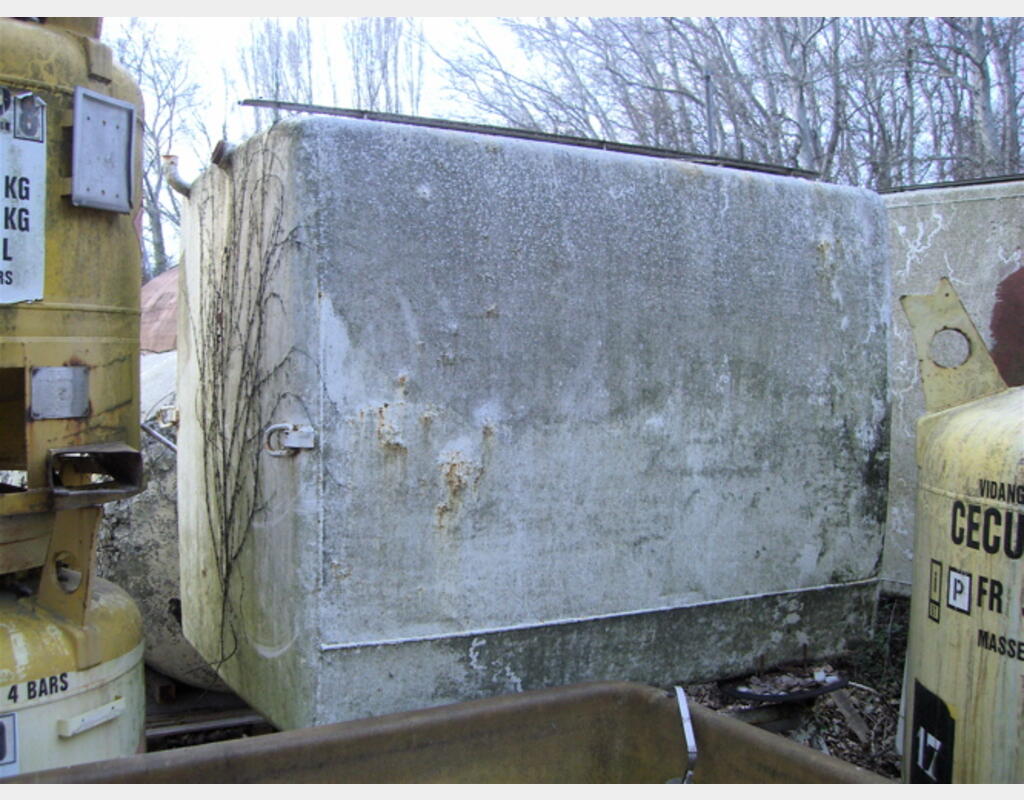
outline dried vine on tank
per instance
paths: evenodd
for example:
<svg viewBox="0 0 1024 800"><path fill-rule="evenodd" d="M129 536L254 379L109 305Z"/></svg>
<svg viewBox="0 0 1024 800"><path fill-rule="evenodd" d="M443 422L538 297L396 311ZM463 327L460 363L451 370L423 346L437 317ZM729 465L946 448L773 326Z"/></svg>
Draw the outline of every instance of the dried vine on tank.
<svg viewBox="0 0 1024 800"><path fill-rule="evenodd" d="M260 492L261 451L264 416L261 401L264 386L282 365L267 363L268 309L276 296L272 290L286 247L294 241L295 230L285 231L281 164L268 142L273 133L269 132L236 155L230 185L222 194L205 193L197 210L200 221L200 265L204 272L198 300L198 313L190 318L200 387L195 403L199 429L205 439L203 501L211 547L221 588L220 652L216 667L236 654L239 640L237 609L242 603L247 586L237 576L235 566L250 540L254 520L264 509L265 501ZM220 229L215 222L226 197L228 209L226 224Z"/></svg>

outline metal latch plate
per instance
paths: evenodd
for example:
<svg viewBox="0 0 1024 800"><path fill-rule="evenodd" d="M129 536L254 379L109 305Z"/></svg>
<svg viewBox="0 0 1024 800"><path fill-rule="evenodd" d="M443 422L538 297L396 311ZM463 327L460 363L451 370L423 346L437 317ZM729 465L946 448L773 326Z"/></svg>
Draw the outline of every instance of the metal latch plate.
<svg viewBox="0 0 1024 800"><path fill-rule="evenodd" d="M299 426L283 433L281 441L284 448L297 449L312 449L315 445L315 436L314 429L309 426Z"/></svg>
<svg viewBox="0 0 1024 800"><path fill-rule="evenodd" d="M132 162L135 115L135 108L131 104L76 86L74 97L71 201L72 205L125 213L130 213L132 205Z"/></svg>
<svg viewBox="0 0 1024 800"><path fill-rule="evenodd" d="M64 366L60 367L34 367L31 372L31 406L30 415L33 420L48 419L82 418L88 416L89 408L89 371L87 366Z"/></svg>
<svg viewBox="0 0 1024 800"><path fill-rule="evenodd" d="M282 423L268 426L264 433L264 445L269 454L276 457L291 456L295 455L298 450L314 449L316 445L316 437L314 428L310 426Z"/></svg>

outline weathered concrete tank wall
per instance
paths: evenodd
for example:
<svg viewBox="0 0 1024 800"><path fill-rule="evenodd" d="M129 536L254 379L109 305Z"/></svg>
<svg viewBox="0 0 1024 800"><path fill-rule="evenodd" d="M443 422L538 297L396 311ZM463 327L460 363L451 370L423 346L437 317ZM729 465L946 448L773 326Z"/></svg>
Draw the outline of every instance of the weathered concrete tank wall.
<svg viewBox="0 0 1024 800"><path fill-rule="evenodd" d="M931 294L940 278L949 277L993 355L1003 377L1009 385L1024 385L1024 180L1004 183L929 189L884 196L889 213L892 254L893 330L889 377L892 401L892 431L889 504L883 572L886 588L909 595L913 541L917 470L915 460L916 421L925 411L913 341L907 320L895 303L902 294Z"/></svg>
<svg viewBox="0 0 1024 800"><path fill-rule="evenodd" d="M792 658L835 651L868 628L881 556L886 476L887 224L881 199L864 191L684 163L467 134L349 120L308 119L283 123L238 149L229 171L211 170L192 187L179 363L179 488L185 633L243 697L283 727L317 724L515 690L603 677L662 682L733 673ZM283 422L315 428L316 448L277 458L261 447L265 427Z"/></svg>

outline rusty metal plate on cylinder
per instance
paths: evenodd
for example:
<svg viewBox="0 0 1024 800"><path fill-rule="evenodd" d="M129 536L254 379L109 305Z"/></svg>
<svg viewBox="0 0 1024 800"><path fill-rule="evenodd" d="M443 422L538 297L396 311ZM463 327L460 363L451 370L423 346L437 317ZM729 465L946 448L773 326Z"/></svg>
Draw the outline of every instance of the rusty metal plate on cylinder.
<svg viewBox="0 0 1024 800"><path fill-rule="evenodd" d="M132 162L135 110L131 104L76 86L74 100L71 201L73 205L125 213L131 212Z"/></svg>

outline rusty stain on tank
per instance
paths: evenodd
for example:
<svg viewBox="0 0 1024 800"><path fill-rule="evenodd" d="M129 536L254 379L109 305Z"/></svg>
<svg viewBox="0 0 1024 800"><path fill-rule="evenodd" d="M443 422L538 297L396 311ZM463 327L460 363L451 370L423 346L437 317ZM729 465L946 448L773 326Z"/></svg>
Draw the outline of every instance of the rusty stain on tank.
<svg viewBox="0 0 1024 800"><path fill-rule="evenodd" d="M464 465L458 462L450 462L444 472L444 479L447 486L452 497L458 497L467 485L465 476L462 469Z"/></svg>
<svg viewBox="0 0 1024 800"><path fill-rule="evenodd" d="M456 450L442 453L440 461L441 475L445 489L445 499L435 507L435 522L438 529L443 530L448 527L450 519L457 515L462 508L466 488L477 486L483 473L483 467L465 456L462 451Z"/></svg>
<svg viewBox="0 0 1024 800"><path fill-rule="evenodd" d="M388 410L391 404L385 403L376 409L377 420L376 433L378 440L385 449L392 452L406 452L407 448L401 437L401 430L388 417Z"/></svg>

